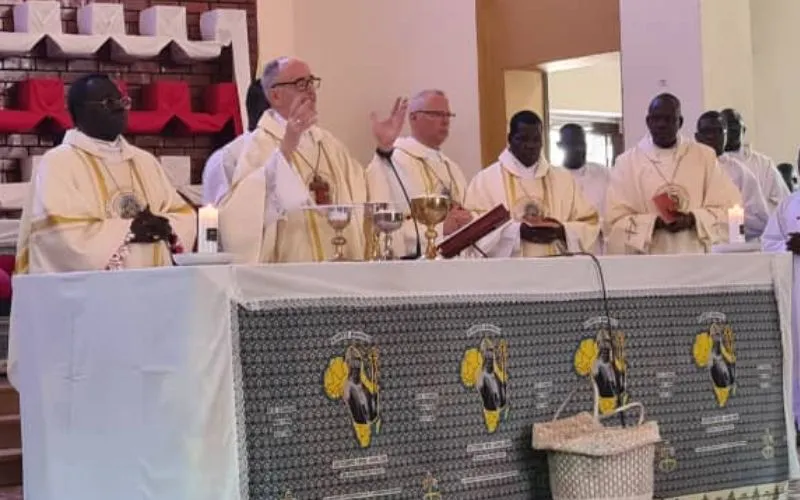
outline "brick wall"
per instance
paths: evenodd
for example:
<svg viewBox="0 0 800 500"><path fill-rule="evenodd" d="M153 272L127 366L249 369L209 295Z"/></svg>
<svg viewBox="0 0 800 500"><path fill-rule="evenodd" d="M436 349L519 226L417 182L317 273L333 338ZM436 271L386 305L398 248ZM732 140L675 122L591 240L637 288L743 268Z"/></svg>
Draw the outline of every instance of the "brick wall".
<svg viewBox="0 0 800 500"><path fill-rule="evenodd" d="M186 80L192 88L193 108L202 109L202 91L208 84L233 81L230 49L225 50L217 61L187 65L175 65L166 54L158 60L122 64L111 62L108 47L104 47L96 57L89 59L54 60L45 58L43 43L30 56L9 58L0 61L0 107L15 108L15 83L30 78L62 78L68 85L84 74L97 71L110 74L114 78L126 81L136 110L141 86L157 80ZM143 0L106 0L105 3L124 3L126 27L129 34L138 34L138 11L153 5L186 5L189 39L200 39L199 22L201 13L216 8L227 8L247 10L251 66L255 66L257 59L256 0L179 1ZM132 142L156 155L178 155L192 157L192 181L199 184L202 167L209 154L217 147L233 138L233 130L230 126L225 132L211 136L178 137L167 130L160 136L128 136ZM16 134L0 134L0 181L11 182L19 180L19 158L42 154L62 139L59 135L43 131L38 135ZM63 30L67 33L77 33L76 12L82 0L61 0ZM0 19L3 31L13 31L12 5L18 0L0 0Z"/></svg>

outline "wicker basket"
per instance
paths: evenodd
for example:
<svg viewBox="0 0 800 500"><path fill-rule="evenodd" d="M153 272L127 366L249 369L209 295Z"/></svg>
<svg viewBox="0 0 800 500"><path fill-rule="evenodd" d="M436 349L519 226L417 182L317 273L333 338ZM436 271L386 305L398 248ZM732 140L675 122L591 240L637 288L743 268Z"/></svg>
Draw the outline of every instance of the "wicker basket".
<svg viewBox="0 0 800 500"><path fill-rule="evenodd" d="M631 427L604 427L600 421L602 417L585 412L565 419L557 419L566 404L566 400L552 421L533 425L533 449L548 450L548 460L551 492L553 500L652 500L654 487L654 465L655 445L660 439L657 422L644 422L644 408L639 402L625 405L606 417L635 408L641 409L638 424Z"/></svg>

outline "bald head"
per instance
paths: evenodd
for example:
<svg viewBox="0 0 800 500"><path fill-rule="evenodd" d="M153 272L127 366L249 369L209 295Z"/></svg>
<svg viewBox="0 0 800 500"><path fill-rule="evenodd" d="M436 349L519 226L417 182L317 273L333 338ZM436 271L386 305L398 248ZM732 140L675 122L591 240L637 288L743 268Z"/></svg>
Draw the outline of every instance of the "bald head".
<svg viewBox="0 0 800 500"><path fill-rule="evenodd" d="M696 141L711 148L716 152L717 156L723 154L725 146L726 137L725 122L721 113L714 111L709 111L702 114L698 119L695 137Z"/></svg>
<svg viewBox="0 0 800 500"><path fill-rule="evenodd" d="M722 118L726 121L727 139L725 150L733 152L740 150L742 145L742 138L746 130L744 122L740 113L734 109L730 108L726 108L721 112Z"/></svg>
<svg viewBox="0 0 800 500"><path fill-rule="evenodd" d="M683 123L680 100L674 95L668 93L664 93L655 97L650 103L646 120L647 126L652 138L653 142L657 147L667 149L674 147L677 143L678 133Z"/></svg>
<svg viewBox="0 0 800 500"><path fill-rule="evenodd" d="M413 96L409 103L409 121L412 136L421 143L433 149L439 149L449 135L450 120L454 117L450 109L448 98L443 91L434 89L425 89Z"/></svg>
<svg viewBox="0 0 800 500"><path fill-rule="evenodd" d="M303 96L308 97L316 108L316 90L319 84L320 80L312 74L309 65L300 59L286 57L280 57L266 63L261 82L270 107L274 109L284 118L288 117L289 111L294 100Z"/></svg>

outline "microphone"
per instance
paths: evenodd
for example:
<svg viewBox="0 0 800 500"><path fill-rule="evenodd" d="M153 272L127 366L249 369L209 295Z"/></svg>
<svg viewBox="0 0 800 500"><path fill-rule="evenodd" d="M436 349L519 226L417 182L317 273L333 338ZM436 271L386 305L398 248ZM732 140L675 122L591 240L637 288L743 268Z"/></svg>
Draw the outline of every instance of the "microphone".
<svg viewBox="0 0 800 500"><path fill-rule="evenodd" d="M384 160L386 161L399 185L405 200L410 208L411 206L411 200L407 190L392 159L392 152L387 154L387 153L380 150L376 150L376 154ZM414 229L416 238L416 246L415 253L401 257L401 260L415 260L421 257L422 253L421 248L421 241L418 224L417 220L412 216L412 220L414 225Z"/></svg>

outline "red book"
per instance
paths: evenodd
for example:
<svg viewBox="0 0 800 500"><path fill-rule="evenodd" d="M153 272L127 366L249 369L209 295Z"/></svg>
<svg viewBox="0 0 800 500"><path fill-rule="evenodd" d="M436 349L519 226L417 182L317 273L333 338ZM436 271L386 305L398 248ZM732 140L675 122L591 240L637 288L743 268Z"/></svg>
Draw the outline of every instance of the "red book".
<svg viewBox="0 0 800 500"><path fill-rule="evenodd" d="M462 251L476 243L482 238L506 223L510 218L510 212L506 209L504 205L500 204L452 234L440 243L438 248L441 255L446 258L452 258L458 256Z"/></svg>
<svg viewBox="0 0 800 500"><path fill-rule="evenodd" d="M678 207L676 201L667 193L662 193L652 198L652 200L658 211L660 216L665 222L670 223L674 222L676 219L675 215L678 211Z"/></svg>

